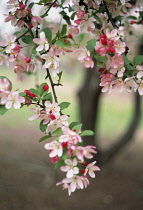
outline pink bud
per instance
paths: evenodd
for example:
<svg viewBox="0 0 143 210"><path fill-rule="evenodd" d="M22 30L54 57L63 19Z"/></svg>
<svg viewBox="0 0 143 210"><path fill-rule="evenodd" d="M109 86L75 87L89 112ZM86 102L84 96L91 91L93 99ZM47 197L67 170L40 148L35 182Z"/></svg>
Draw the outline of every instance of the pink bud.
<svg viewBox="0 0 143 210"><path fill-rule="evenodd" d="M46 91L50 88L49 87L46 83L45 85L42 86L44 87L42 87L44 91Z"/></svg>
<svg viewBox="0 0 143 210"><path fill-rule="evenodd" d="M26 6L27 5L21 4L19 6L21 10L24 10Z"/></svg>
<svg viewBox="0 0 143 210"><path fill-rule="evenodd" d="M31 62L31 58L30 57L26 57L25 59L26 63L30 63Z"/></svg>

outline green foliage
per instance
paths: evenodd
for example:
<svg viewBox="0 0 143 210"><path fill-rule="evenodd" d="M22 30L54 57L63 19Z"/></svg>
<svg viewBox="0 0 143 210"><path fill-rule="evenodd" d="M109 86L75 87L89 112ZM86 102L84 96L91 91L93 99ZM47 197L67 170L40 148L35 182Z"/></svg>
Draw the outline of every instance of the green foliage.
<svg viewBox="0 0 143 210"><path fill-rule="evenodd" d="M72 122L69 126L70 129L72 130L74 126L78 125L80 123L76 122Z"/></svg>
<svg viewBox="0 0 143 210"><path fill-rule="evenodd" d="M52 132L52 135L62 135L63 133L61 127L59 127L56 131Z"/></svg>
<svg viewBox="0 0 143 210"><path fill-rule="evenodd" d="M63 102L59 104L61 110L65 109L65 108L69 107L70 103L68 102Z"/></svg>
<svg viewBox="0 0 143 210"><path fill-rule="evenodd" d="M43 119L40 123L40 130L43 132L45 132L47 128L47 123L45 126L43 123Z"/></svg>
<svg viewBox="0 0 143 210"><path fill-rule="evenodd" d="M0 115L6 114L5 113L9 110L5 108L5 105L0 105Z"/></svg>
<svg viewBox="0 0 143 210"><path fill-rule="evenodd" d="M94 135L94 132L90 130L85 130L79 134L81 135L79 136L90 136Z"/></svg>
<svg viewBox="0 0 143 210"><path fill-rule="evenodd" d="M85 37L85 33L80 33L82 34L78 35L78 43L81 43L84 39Z"/></svg>
<svg viewBox="0 0 143 210"><path fill-rule="evenodd" d="M64 165L65 165L65 164L64 160L61 160L57 162L54 166L54 168L58 168Z"/></svg>
<svg viewBox="0 0 143 210"><path fill-rule="evenodd" d="M42 142L48 139L49 138L51 138L51 135L47 135L42 137L39 139L39 142Z"/></svg>
<svg viewBox="0 0 143 210"><path fill-rule="evenodd" d="M26 35L21 38L23 42L29 45L34 45L32 37L30 35Z"/></svg>
<svg viewBox="0 0 143 210"><path fill-rule="evenodd" d="M72 129L72 130L76 130L76 134L77 133L81 130L82 124L79 124L75 125Z"/></svg>
<svg viewBox="0 0 143 210"><path fill-rule="evenodd" d="M63 24L62 29L60 33L60 35L61 37L66 35L67 31L67 24Z"/></svg>
<svg viewBox="0 0 143 210"><path fill-rule="evenodd" d="M92 39L88 41L86 46L87 50L89 50L91 53L95 51L94 50L96 44L96 40L94 39Z"/></svg>
<svg viewBox="0 0 143 210"><path fill-rule="evenodd" d="M51 30L47 27L48 28L44 28L43 30L47 39L50 40L52 40L52 34Z"/></svg>
<svg viewBox="0 0 143 210"><path fill-rule="evenodd" d="M47 85L47 83L42 83L38 88L38 93L40 96L44 95L42 94L46 92L47 94L47 91L44 91L43 88L44 85Z"/></svg>
<svg viewBox="0 0 143 210"><path fill-rule="evenodd" d="M57 40L55 44L60 47L70 47L71 45L70 41L61 39L62 40Z"/></svg>
<svg viewBox="0 0 143 210"><path fill-rule="evenodd" d="M135 65L139 65L143 63L143 55L139 55L137 56L133 59L134 66Z"/></svg>

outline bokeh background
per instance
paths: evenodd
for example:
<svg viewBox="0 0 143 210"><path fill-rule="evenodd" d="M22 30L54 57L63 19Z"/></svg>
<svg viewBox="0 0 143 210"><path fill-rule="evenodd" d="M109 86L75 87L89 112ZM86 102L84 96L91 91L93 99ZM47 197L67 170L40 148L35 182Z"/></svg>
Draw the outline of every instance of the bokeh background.
<svg viewBox="0 0 143 210"><path fill-rule="evenodd" d="M67 191L61 190L61 186L56 187L56 183L62 179L64 175L58 169L54 169L52 164L49 159L48 152L43 148L46 142L38 143L39 138L44 135L39 129L39 122L33 121L28 121L29 114L31 114L28 107L19 110L11 109L5 115L0 117L0 210L81 210L108 210L139 210L143 209L143 124L143 118L141 113L139 126L133 138L112 160L101 166L101 171L97 173L95 179L90 179L91 183L87 189L82 190L78 190L69 197ZM131 120L133 109L134 97L132 93L130 94L125 92L119 93L116 91L109 95L108 93L102 94L99 107L98 124L98 137L102 148L106 148L108 145L113 144L116 139L126 130ZM71 106L64 112L70 114L70 121L79 121L79 100L77 94L84 80L85 71L79 63L74 61L69 54L62 59L61 66L64 72L62 81L64 85L57 88L58 102L67 101L71 102ZM0 75L4 75L13 81L13 90L18 87L22 90L33 87L38 82L45 82L45 74L44 70L40 70L38 77L24 75L20 82L12 69L5 66L0 66ZM0 1L0 22L1 38L7 33L12 33L13 29L9 25L3 24L3 15L6 11L6 4L4 0Z"/></svg>

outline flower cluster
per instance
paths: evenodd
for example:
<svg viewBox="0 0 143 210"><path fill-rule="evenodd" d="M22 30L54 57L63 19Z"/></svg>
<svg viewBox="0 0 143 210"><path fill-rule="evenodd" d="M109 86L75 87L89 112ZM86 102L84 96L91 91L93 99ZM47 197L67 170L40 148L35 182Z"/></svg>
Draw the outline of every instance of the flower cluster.
<svg viewBox="0 0 143 210"><path fill-rule="evenodd" d="M45 71L45 79L49 79L52 90L52 94L49 90L49 86L46 82L36 86L36 89L32 88L21 93L17 91L12 92L12 83L5 76L0 76L0 114L4 114L9 109L13 106L18 109L24 106L30 106L31 115L28 120L40 120L40 130L46 134L39 141L49 140L45 145L45 149L49 150L49 156L56 169L59 166L61 171L66 172L66 177L56 185L62 184L68 191L69 195L77 189L82 189L87 187L89 183L87 175L95 178L95 172L100 170L95 161L87 164L85 159L90 159L94 158L95 150L95 146L83 146L82 136L93 135L93 132L88 130L81 131L81 124L75 123L68 124L68 116L63 114L63 110L69 106L69 102L58 103L55 87L61 85L62 70L60 66L61 55L69 53L82 63L85 68L93 68L96 62L99 67L102 91L111 93L113 89L118 89L120 93L122 90L132 91L130 90L138 91L140 95L143 95L143 55L136 56L131 62L127 57L128 51L128 47L124 40L124 32L122 36L120 30L121 26L125 32L126 23L133 24L143 24L143 11L139 9L133 17L131 8L136 8L137 1L131 0L92 0L88 0L80 1L76 0L50 1L40 0L35 3L31 3L27 0L8 0L7 3L8 14L6 14L5 22L10 22L14 26L18 26L20 30L0 41L0 65L6 64L8 66L13 65L14 72L19 76L27 72L33 73L36 64ZM44 26L43 22L48 15L51 8L57 9L62 19L61 24L51 23ZM39 16L33 14L33 6L37 7L43 6L43 14ZM53 77L58 77L58 83L53 83ZM24 52L25 48L29 49Z"/></svg>
<svg viewBox="0 0 143 210"><path fill-rule="evenodd" d="M4 105L6 109L10 109L12 106L16 109L18 109L22 106L20 105L25 102L25 101L24 97L20 96L18 91L16 91L12 92L11 89L9 80L6 78L1 77L0 80L0 105Z"/></svg>

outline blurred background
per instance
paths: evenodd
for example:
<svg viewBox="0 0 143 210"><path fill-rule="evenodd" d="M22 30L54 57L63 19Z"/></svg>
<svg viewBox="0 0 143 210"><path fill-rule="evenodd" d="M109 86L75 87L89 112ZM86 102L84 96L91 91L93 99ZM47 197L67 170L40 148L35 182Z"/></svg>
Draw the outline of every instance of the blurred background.
<svg viewBox="0 0 143 210"><path fill-rule="evenodd" d="M142 99L136 94L124 92L122 93L115 91L109 95L108 93L101 94L98 84L99 83L97 70L85 69L68 54L62 58L61 67L64 73L62 80L64 85L56 88L59 102L66 101L71 103L70 107L64 112L71 115L70 121L83 121L84 128L95 130L95 136L85 140L85 144L95 144L97 147L98 155L96 155L97 165L100 165L101 171L96 173L96 178L91 180L91 183L87 189L82 190L78 190L69 197L67 191L61 190L60 186L56 187L56 183L62 180L65 176L58 169L54 169L52 164L49 159L48 152L43 148L46 142L38 143L39 138L44 135L39 129L39 121L27 121L30 114L29 106L19 110L11 109L5 115L0 117L0 210L88 210L108 210L128 210L143 209L143 134ZM45 71L41 69L39 73L36 77L32 75L26 75L19 81L12 69L5 66L0 66L0 75L6 76L14 82L13 90L20 86L20 91L33 87L38 83L45 82ZM6 14L6 9L5 1L1 0L0 5L0 20L1 40L5 33L12 33L14 29L8 30L12 26L3 24L3 13ZM137 44L131 45L134 55L143 49L139 37L135 36L130 37L130 43L135 39Z"/></svg>

